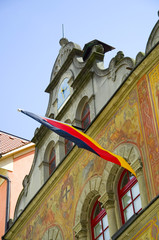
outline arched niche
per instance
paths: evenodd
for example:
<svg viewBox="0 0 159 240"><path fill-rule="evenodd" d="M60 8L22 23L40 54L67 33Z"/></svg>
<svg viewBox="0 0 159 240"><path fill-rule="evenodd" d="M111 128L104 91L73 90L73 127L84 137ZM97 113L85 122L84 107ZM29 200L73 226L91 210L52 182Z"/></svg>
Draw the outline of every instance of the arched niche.
<svg viewBox="0 0 159 240"><path fill-rule="evenodd" d="M121 222L119 210L118 196L117 189L118 182L122 172L123 172L123 168L117 165L110 162L107 162L106 166L103 172L102 179L102 180L105 184L105 190L101 196L100 200L103 204L109 216L108 210L110 213L111 217L110 219L108 215L108 220L111 219L111 226L113 222L113 227L111 230L112 234L113 234L118 230L116 229L121 227ZM141 153L136 145L132 143L123 143L118 146L114 151L114 153L121 156L129 163L136 173L140 191L141 197L142 207L143 209L146 205L147 207L148 201L147 194L145 186L145 181L143 171L143 167L141 159L142 159Z"/></svg>
<svg viewBox="0 0 159 240"><path fill-rule="evenodd" d="M103 190L105 187L102 181L102 178L98 176L94 176L87 182L82 191L79 199L77 203L75 214L75 218L74 229L76 239L80 239L85 240L89 238L89 230L88 232L89 226L88 221L90 217L90 212L97 198L102 194Z"/></svg>
<svg viewBox="0 0 159 240"><path fill-rule="evenodd" d="M159 22L158 20L152 31L150 35L146 46L146 50L145 52L147 55L149 51L150 53L150 51L159 41Z"/></svg>
<svg viewBox="0 0 159 240"><path fill-rule="evenodd" d="M42 173L44 180L44 182L48 179L49 175L49 159L51 151L55 145L54 141L50 141L46 148L44 155L44 157L43 161L41 165L42 169Z"/></svg>
<svg viewBox="0 0 159 240"><path fill-rule="evenodd" d="M129 143L122 143L124 144L120 144L114 151L114 153L121 156L129 163L136 173L138 175L139 170L143 169L142 168L141 155L139 150L135 144ZM113 191L114 193L114 183L119 180L118 179L117 177L123 170L123 168L117 165L110 162L108 162L104 170L102 178L106 183L106 192L110 192Z"/></svg>

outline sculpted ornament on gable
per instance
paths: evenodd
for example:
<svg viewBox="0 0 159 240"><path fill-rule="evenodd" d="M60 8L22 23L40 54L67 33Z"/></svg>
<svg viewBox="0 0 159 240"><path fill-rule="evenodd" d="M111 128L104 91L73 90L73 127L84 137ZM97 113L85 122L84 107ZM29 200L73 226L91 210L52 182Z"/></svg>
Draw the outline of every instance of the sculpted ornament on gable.
<svg viewBox="0 0 159 240"><path fill-rule="evenodd" d="M139 64L143 59L145 55L144 53L140 52L136 55L135 64L135 65Z"/></svg>
<svg viewBox="0 0 159 240"><path fill-rule="evenodd" d="M59 52L59 54L55 62L52 72L51 77L51 82L52 80L62 66L66 60L67 60L68 56L72 50L73 49L75 48L81 50L80 46L72 42L70 42L65 38L61 38L59 42L61 46L61 48Z"/></svg>
<svg viewBox="0 0 159 240"><path fill-rule="evenodd" d="M145 52L146 54L151 51L151 50L159 41L159 22L158 20L152 31L150 35L146 46L146 50ZM159 16L159 11L158 14Z"/></svg>
<svg viewBox="0 0 159 240"><path fill-rule="evenodd" d="M117 66L124 57L124 56L123 52L119 51L115 57L111 60L109 67L110 72L109 73L108 78L109 78L113 81L117 80L116 79L116 74Z"/></svg>
<svg viewBox="0 0 159 240"><path fill-rule="evenodd" d="M123 52L121 51L119 51L115 57L111 60L109 66L109 70L108 79L111 79L112 81L116 81L117 75L117 71L122 67L123 67L124 64L125 66L125 73L123 73L122 81L127 77L131 69L132 70L134 66L134 64L131 58L125 57L124 56Z"/></svg>

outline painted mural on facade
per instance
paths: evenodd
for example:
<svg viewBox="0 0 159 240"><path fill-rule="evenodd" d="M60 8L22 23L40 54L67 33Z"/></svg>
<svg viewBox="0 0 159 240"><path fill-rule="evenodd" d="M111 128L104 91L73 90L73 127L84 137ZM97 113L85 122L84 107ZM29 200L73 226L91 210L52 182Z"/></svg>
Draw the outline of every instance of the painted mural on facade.
<svg viewBox="0 0 159 240"><path fill-rule="evenodd" d="M155 183L155 195L159 194L159 143L158 145L159 141L159 64L155 66L153 70L149 72L148 78L150 89L150 93L152 97L152 106L154 117L154 136L155 138L154 147L153 151L155 155L153 157L152 161L150 161L151 163L152 174L154 183Z"/></svg>
<svg viewBox="0 0 159 240"><path fill-rule="evenodd" d="M157 122L158 124L159 112L158 108L159 90L159 82L154 72L155 71L159 71L159 64L155 70L153 69L149 76L143 76L138 83L136 88L133 89L129 95L120 106L118 110L100 132L95 139L102 146L108 150L112 151L122 143L132 143L136 145L140 151L141 156L145 169L150 168L150 173L152 188L151 192L147 193L150 195L159 193L159 184L155 184L159 181L158 146L157 141L158 137L157 132L157 125L153 117L156 111L157 115ZM87 151L81 149L81 153L76 162L71 168L67 170L62 178L47 197L44 202L42 202L34 214L23 228L20 233L15 239L20 240L43 239L44 234L50 229L56 226L60 229L60 234L66 240L74 239L73 233L74 221L77 203L81 193L88 180L94 176L102 176L105 167L107 163L106 161ZM151 239L157 239L158 233L158 216L146 224L143 228L138 235L134 236L134 240L138 239L143 240L147 236L155 236ZM146 160L150 158L150 162L148 166ZM145 175L147 187L149 188L147 179ZM152 103L154 100L154 106Z"/></svg>
<svg viewBox="0 0 159 240"><path fill-rule="evenodd" d="M149 220L146 225L142 228L140 230L132 239L133 240L150 240L148 239L154 240L158 240L159 238L159 233L158 216L154 216L153 219Z"/></svg>
<svg viewBox="0 0 159 240"><path fill-rule="evenodd" d="M138 92L140 104L140 108L142 119L143 126L144 130L144 135L146 150L147 156L149 160L147 163L150 166L147 166L149 170L146 175L149 179L149 183L150 183L149 189L153 189L152 197L154 198L159 192L159 152L158 131L158 124L156 121L156 117L158 120L158 112L156 107L158 102L157 95L157 87L159 83L159 75L157 78L156 73L156 72L159 67L159 65L157 65L149 74L149 78L145 75L138 83Z"/></svg>

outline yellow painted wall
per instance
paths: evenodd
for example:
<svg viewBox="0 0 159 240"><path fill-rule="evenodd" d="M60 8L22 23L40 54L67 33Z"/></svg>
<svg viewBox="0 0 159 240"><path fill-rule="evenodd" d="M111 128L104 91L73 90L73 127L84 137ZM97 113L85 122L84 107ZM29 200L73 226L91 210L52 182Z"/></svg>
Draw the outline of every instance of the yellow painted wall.
<svg viewBox="0 0 159 240"><path fill-rule="evenodd" d="M140 151L141 155L149 200L152 200L159 192L159 138L158 130L159 116L159 63L147 74L142 76L134 87L121 103L117 110L111 116L108 121L104 122L99 132L95 135L95 140L105 148L112 151L119 145L123 143L131 143L136 145ZM77 158L68 169L63 169L61 177L57 184L53 185L51 189L49 185L49 195L41 202L35 198L31 204L36 205L34 213L30 213L26 217L30 218L23 224L21 230L19 227L18 233L11 240L41 239L45 232L51 227L57 225L61 230L65 240L69 240L74 238L73 233L73 229L75 222L75 213L78 201L86 183L94 176L102 176L103 171L107 163L106 161L91 153L85 150L80 150L79 156ZM139 232L134 233L134 239L145 239L146 236L149 239L157 239L156 237L159 231L158 225L159 217L159 212L152 219L148 220ZM96 128L98 128L98 118L96 121ZM64 160L69 162L69 156ZM105 109L101 115L106 113ZM154 236L154 238L150 238L150 236Z"/></svg>

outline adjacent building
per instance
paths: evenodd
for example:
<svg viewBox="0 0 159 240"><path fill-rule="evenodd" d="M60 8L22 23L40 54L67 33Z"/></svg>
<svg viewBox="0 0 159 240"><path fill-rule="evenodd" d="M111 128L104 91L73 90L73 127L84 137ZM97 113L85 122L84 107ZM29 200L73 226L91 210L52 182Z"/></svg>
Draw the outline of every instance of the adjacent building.
<svg viewBox="0 0 159 240"><path fill-rule="evenodd" d="M5 228L8 228L9 224L9 219L14 219L14 213L17 200L19 195L23 188L23 186L32 165L34 154L35 148L35 144L27 140L13 135L2 131L0 131L0 239L5 232ZM7 192L9 198L7 202Z"/></svg>
<svg viewBox="0 0 159 240"><path fill-rule="evenodd" d="M71 142L57 135L43 126L36 130L32 140L36 145L35 156L31 170L24 184L16 205L13 224L2 238L6 240L69 240L75 239L84 240L106 240L111 239L115 240L158 239L159 235L159 102L159 20L154 27L148 39L145 53L137 53L135 61L125 56L120 50L115 57L111 59L108 68L104 68L104 55L114 48L96 39L85 45L83 50L78 45L63 38L60 42L61 47L51 73L50 81L45 91L49 94L49 101L45 116L65 122L80 128L99 143L104 148L125 158L135 171L137 178L119 166L101 159L96 155L83 149L79 149Z"/></svg>

